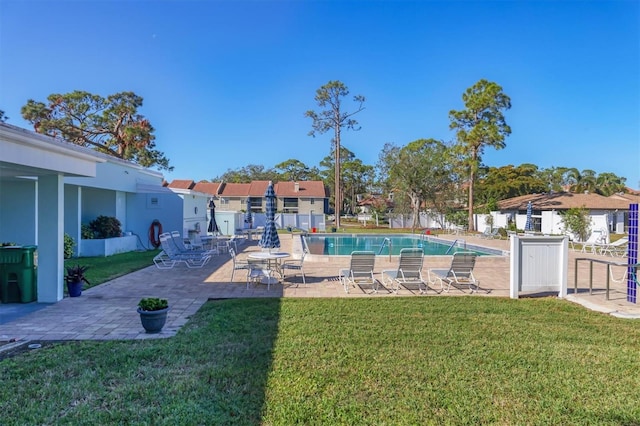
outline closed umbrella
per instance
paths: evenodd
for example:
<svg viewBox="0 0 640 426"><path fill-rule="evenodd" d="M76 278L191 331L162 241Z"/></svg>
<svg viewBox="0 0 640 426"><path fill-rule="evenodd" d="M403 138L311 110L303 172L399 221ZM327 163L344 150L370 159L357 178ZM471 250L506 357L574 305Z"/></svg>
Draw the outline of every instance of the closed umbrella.
<svg viewBox="0 0 640 426"><path fill-rule="evenodd" d="M249 196L246 201L245 224L246 223L248 224L248 228L251 229L252 227L252 221L251 202Z"/></svg>
<svg viewBox="0 0 640 426"><path fill-rule="evenodd" d="M533 226L532 215L532 203L529 201L527 205L526 216L525 231L532 231L534 230Z"/></svg>
<svg viewBox="0 0 640 426"><path fill-rule="evenodd" d="M280 247L280 242L275 223L276 201L276 196L273 185L273 182L270 181L265 193L266 203L266 222L264 232L259 243L260 247L271 249Z"/></svg>
<svg viewBox="0 0 640 426"><path fill-rule="evenodd" d="M208 227L208 232L214 234L214 235L220 232L220 231L215 218L215 205L213 200L212 198L209 202L210 215L210 219Z"/></svg>

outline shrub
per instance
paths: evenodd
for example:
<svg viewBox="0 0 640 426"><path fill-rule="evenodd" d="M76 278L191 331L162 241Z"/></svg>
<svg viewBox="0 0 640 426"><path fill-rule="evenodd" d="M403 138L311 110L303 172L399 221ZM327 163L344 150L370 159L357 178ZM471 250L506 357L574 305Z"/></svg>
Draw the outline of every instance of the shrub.
<svg viewBox="0 0 640 426"><path fill-rule="evenodd" d="M590 217L585 208L572 208L561 214L561 218L565 232L567 231L571 233L581 241L586 241L589 235L591 228Z"/></svg>
<svg viewBox="0 0 640 426"><path fill-rule="evenodd" d="M160 310L164 309L168 307L168 302L166 299L156 298L144 298L139 301L138 307L144 311L153 311Z"/></svg>
<svg viewBox="0 0 640 426"><path fill-rule="evenodd" d="M121 224L119 220L114 217L110 217L101 215L94 220L90 222L89 227L94 234L96 238L103 239L107 238L120 237L122 232L121 229Z"/></svg>
<svg viewBox="0 0 640 426"><path fill-rule="evenodd" d="M94 232L90 227L90 226L86 224L82 224L81 227L81 239L94 239L95 237Z"/></svg>
<svg viewBox="0 0 640 426"><path fill-rule="evenodd" d="M68 259L72 257L73 255L73 251L74 247L76 244L74 239L69 235L65 233L64 236L64 259Z"/></svg>

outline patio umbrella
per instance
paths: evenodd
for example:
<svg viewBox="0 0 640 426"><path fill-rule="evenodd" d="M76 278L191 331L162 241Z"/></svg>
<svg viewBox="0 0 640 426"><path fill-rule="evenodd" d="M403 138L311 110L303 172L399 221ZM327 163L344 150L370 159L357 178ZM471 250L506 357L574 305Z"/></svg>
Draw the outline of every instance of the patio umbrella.
<svg viewBox="0 0 640 426"><path fill-rule="evenodd" d="M272 248L280 248L280 242L275 223L276 199L276 195L273 186L273 182L270 181L265 193L266 203L266 221L265 228L259 243L261 247L270 249Z"/></svg>
<svg viewBox="0 0 640 426"><path fill-rule="evenodd" d="M215 215L215 205L213 199L211 199L208 206L210 210L210 219L208 227L208 232L211 233L215 234L220 232L219 228L216 222Z"/></svg>
<svg viewBox="0 0 640 426"><path fill-rule="evenodd" d="M525 231L532 231L534 230L533 226L532 215L532 203L529 201L527 205L526 216Z"/></svg>
<svg viewBox="0 0 640 426"><path fill-rule="evenodd" d="M251 204L250 197L247 197L246 202L246 209L244 222L248 224L248 228L251 229L252 227L252 219Z"/></svg>

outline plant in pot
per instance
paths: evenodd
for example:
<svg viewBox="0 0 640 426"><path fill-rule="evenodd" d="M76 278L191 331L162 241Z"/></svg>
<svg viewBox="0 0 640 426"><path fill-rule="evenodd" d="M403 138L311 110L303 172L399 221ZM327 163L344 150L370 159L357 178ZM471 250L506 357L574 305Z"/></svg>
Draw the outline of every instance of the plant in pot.
<svg viewBox="0 0 640 426"><path fill-rule="evenodd" d="M140 315L141 322L143 327L147 333L156 333L160 332L165 324L167 315L169 308L167 299L155 298L144 298L139 301L137 311Z"/></svg>
<svg viewBox="0 0 640 426"><path fill-rule="evenodd" d="M83 283L90 284L85 275L85 273L89 266L74 265L76 266L67 266L66 269L67 273L64 277L67 285L68 292L70 297L77 297L81 295Z"/></svg>

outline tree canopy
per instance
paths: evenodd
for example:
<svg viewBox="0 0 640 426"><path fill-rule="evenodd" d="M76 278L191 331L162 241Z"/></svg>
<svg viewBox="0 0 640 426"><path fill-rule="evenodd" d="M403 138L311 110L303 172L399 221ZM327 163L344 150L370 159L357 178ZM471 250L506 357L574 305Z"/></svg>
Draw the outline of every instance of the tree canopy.
<svg viewBox="0 0 640 426"><path fill-rule="evenodd" d="M322 134L330 130L334 130L334 136L331 141L335 157L334 198L334 202L336 213L335 218L335 226L340 227L340 217L341 195L340 187L341 171L340 157L341 131L343 129L360 130L360 126L356 120L351 117L362 111L365 100L364 96L360 95L353 96L353 100L357 105L355 111L351 112L344 112L341 102L343 98L349 95L349 91L346 85L339 81L331 81L317 89L314 99L321 110L317 112L309 109L304 116L312 119L312 129L308 135L315 137L316 134Z"/></svg>
<svg viewBox="0 0 640 426"><path fill-rule="evenodd" d="M496 149L501 149L505 147L505 138L512 132L504 118L503 111L511 108L511 101L498 84L482 79L466 90L462 97L466 109L457 111L452 109L449 113L450 129L456 130L457 150L463 157L468 177L468 230L475 230L473 217L474 199L474 185L485 147L492 147Z"/></svg>
<svg viewBox="0 0 640 426"><path fill-rule="evenodd" d="M143 98L131 92L123 92L104 97L83 91L75 91L67 94L52 94L47 97L48 103L38 102L31 99L20 109L23 118L33 124L36 132L56 137L61 137L70 142L85 147L91 147L100 152L147 167L154 167L170 171L169 161L162 152L155 149L154 129L149 121L137 111L143 105Z"/></svg>

